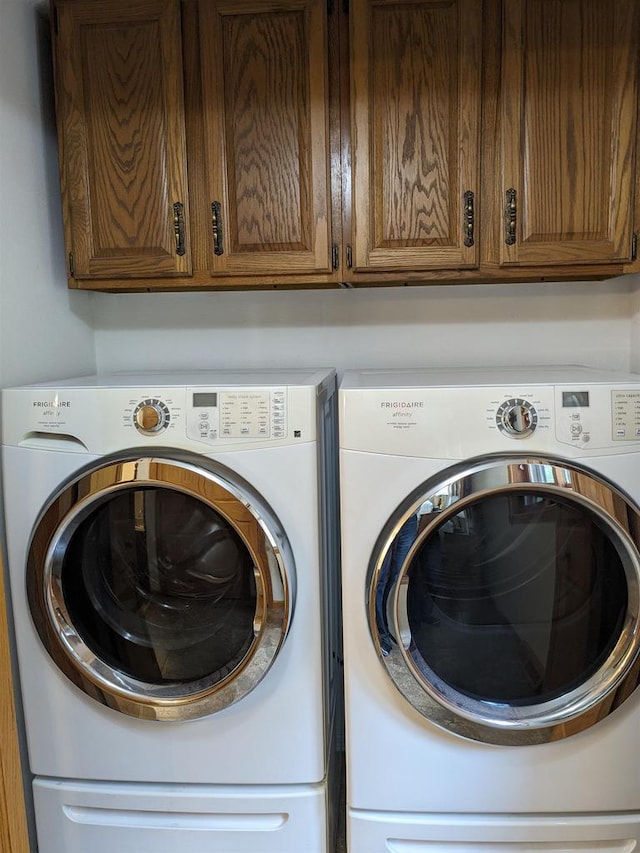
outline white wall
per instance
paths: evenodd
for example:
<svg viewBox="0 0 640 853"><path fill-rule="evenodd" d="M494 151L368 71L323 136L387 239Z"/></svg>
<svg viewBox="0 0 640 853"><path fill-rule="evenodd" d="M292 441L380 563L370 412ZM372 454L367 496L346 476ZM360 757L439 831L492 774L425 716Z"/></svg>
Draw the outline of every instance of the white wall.
<svg viewBox="0 0 640 853"><path fill-rule="evenodd" d="M468 285L329 291L95 295L96 360L101 371L229 366L315 366L356 367L441 366L576 363L628 370L631 362L631 317L634 303L636 277L624 277L603 282L545 283L518 285Z"/></svg>
<svg viewBox="0 0 640 853"><path fill-rule="evenodd" d="M91 372L96 367L90 294L69 292L66 285L58 181L57 159L47 22L35 3L24 0L0 0L0 386Z"/></svg>
<svg viewBox="0 0 640 853"><path fill-rule="evenodd" d="M640 372L640 275L630 277L631 304L630 309L630 342L631 358L630 365L632 370L636 372Z"/></svg>

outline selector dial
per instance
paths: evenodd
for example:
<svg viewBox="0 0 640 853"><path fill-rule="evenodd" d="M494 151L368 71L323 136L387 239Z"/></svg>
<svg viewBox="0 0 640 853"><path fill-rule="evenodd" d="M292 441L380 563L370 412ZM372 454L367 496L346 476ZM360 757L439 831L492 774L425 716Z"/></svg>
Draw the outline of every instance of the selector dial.
<svg viewBox="0 0 640 853"><path fill-rule="evenodd" d="M512 438L518 439L527 437L535 431L538 421L538 415L532 404L522 398L512 398L505 401L498 409L496 415L496 422L500 431Z"/></svg>
<svg viewBox="0 0 640 853"><path fill-rule="evenodd" d="M168 426L170 418L170 414L166 405L161 401L157 399L147 399L138 404L133 414L133 418L134 424L138 431L144 434L151 435L159 432Z"/></svg>

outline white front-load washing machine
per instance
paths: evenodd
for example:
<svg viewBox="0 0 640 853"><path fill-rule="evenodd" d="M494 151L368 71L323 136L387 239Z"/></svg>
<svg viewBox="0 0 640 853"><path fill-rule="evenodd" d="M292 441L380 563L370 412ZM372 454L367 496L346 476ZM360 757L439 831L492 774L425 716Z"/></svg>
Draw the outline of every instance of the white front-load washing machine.
<svg viewBox="0 0 640 853"><path fill-rule="evenodd" d="M11 595L40 853L201 853L219 850L229 853L325 853L332 848L333 807L332 750L339 673L336 377L330 369L89 377L4 391L2 460Z"/></svg>
<svg viewBox="0 0 640 853"><path fill-rule="evenodd" d="M631 851L640 848L640 638L640 377L570 367L481 371L347 371L339 395L348 836L351 853L428 851L454 853L561 851Z"/></svg>

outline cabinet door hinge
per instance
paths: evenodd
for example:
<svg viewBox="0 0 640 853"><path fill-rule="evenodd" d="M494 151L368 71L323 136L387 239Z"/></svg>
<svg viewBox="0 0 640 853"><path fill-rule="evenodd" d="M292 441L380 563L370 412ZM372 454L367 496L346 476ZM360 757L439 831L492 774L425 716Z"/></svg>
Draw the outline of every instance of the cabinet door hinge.
<svg viewBox="0 0 640 853"><path fill-rule="evenodd" d="M352 268L353 260L353 256L352 247L351 245L347 245L346 250L346 263L348 268L350 269Z"/></svg>
<svg viewBox="0 0 640 853"><path fill-rule="evenodd" d="M339 248L337 244L333 242L331 249L331 265L333 270L337 270L339 267Z"/></svg>
<svg viewBox="0 0 640 853"><path fill-rule="evenodd" d="M55 35L58 36L59 32L59 19L58 10L57 6L54 6L53 11L53 30Z"/></svg>
<svg viewBox="0 0 640 853"><path fill-rule="evenodd" d="M333 13L334 9L334 4L333 0L327 0L327 14L330 15Z"/></svg>
<svg viewBox="0 0 640 853"><path fill-rule="evenodd" d="M74 258L73 253L69 253L68 258L69 274L71 278L75 277Z"/></svg>
<svg viewBox="0 0 640 853"><path fill-rule="evenodd" d="M345 14L348 14L349 12L349 0L343 0L343 10Z"/></svg>
<svg viewBox="0 0 640 853"><path fill-rule="evenodd" d="M631 253L631 260L636 262L637 258L637 245L638 241L637 237L637 233L632 234Z"/></svg>

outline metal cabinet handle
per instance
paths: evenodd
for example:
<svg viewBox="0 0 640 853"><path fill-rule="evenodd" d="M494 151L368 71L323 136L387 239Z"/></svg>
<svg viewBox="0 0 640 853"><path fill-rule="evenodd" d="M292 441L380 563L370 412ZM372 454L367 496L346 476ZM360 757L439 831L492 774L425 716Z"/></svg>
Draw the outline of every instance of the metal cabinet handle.
<svg viewBox="0 0 640 853"><path fill-rule="evenodd" d="M474 244L474 194L471 190L464 193L463 217L464 245L471 248Z"/></svg>
<svg viewBox="0 0 640 853"><path fill-rule="evenodd" d="M185 253L184 224L184 206L180 201L173 204L173 219L174 233L176 245L176 254L182 257Z"/></svg>
<svg viewBox="0 0 640 853"><path fill-rule="evenodd" d="M217 257L224 253L223 242L223 234L221 210L221 202L215 201L211 203L212 219L212 225L214 253Z"/></svg>
<svg viewBox="0 0 640 853"><path fill-rule="evenodd" d="M517 204L517 193L514 188L510 188L506 192L505 223L505 243L508 245L514 245L516 241Z"/></svg>

